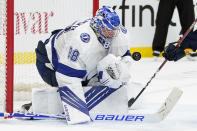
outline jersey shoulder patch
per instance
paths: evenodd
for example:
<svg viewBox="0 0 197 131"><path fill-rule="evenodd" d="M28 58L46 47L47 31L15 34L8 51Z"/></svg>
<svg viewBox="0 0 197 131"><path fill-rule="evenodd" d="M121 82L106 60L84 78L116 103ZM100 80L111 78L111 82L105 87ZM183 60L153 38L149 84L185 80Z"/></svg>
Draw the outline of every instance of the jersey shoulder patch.
<svg viewBox="0 0 197 131"><path fill-rule="evenodd" d="M90 41L90 35L87 33L81 33L80 37L82 42L87 43Z"/></svg>

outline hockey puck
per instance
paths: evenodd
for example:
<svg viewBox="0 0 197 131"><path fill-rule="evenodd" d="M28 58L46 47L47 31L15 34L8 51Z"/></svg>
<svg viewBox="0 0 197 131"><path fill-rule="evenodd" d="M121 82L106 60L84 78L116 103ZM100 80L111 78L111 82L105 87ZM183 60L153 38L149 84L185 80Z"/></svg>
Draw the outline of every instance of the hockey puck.
<svg viewBox="0 0 197 131"><path fill-rule="evenodd" d="M132 54L132 58L136 61L139 61L141 58L141 54L139 52L135 52Z"/></svg>

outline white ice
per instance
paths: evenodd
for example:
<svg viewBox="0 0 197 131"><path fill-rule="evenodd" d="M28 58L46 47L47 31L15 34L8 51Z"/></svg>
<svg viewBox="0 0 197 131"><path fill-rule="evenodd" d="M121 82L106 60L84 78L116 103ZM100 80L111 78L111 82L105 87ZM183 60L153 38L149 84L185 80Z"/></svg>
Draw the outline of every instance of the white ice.
<svg viewBox="0 0 197 131"><path fill-rule="evenodd" d="M181 98L178 103L169 115L165 120L159 123L133 123L135 122L127 123L122 122L106 123L93 123L74 125L68 126L65 121L61 120L27 120L5 119L0 119L0 131L16 130L23 131L45 131L71 131L75 130L77 131L81 130L88 131L101 131L99 130L108 131L197 131L197 61L190 61L185 58L177 62L167 62L153 80L147 88L144 93L144 106L142 106L141 110L146 110L152 112L156 111L167 96L171 89L175 87L179 88L183 90L183 94ZM156 71L163 61L162 58L155 62L152 58L145 58L137 62L134 62L131 73L133 77L133 81L140 83L144 85L149 81L152 76Z"/></svg>

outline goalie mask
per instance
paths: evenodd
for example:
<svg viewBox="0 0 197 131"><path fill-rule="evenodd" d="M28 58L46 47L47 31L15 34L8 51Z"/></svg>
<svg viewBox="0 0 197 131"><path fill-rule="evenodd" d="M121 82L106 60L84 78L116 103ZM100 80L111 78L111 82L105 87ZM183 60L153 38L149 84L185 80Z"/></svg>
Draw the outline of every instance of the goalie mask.
<svg viewBox="0 0 197 131"><path fill-rule="evenodd" d="M95 17L92 18L90 25L93 29L97 36L100 43L102 44L105 49L109 49L110 47L112 38L116 36L119 30L120 22L119 16L117 14L111 7L107 6L103 6L103 8L100 8L96 13Z"/></svg>

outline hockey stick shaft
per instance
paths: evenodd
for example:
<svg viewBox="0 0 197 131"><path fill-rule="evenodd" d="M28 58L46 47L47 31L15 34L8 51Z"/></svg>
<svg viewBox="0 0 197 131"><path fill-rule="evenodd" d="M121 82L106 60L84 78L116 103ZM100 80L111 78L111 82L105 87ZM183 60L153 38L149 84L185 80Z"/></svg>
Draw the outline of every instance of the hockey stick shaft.
<svg viewBox="0 0 197 131"><path fill-rule="evenodd" d="M156 119L154 118L159 118L157 111L156 113L149 114L145 114L141 113L142 114L137 113L131 114L92 114L92 116L91 116L93 121L110 121L131 121L138 122L139 120L140 124L142 122L159 122L163 119ZM9 118L25 118L42 119L52 119L50 118L57 119L61 119L66 120L66 117L62 115L63 116L55 115L50 115L44 114L46 115L38 114L33 114L29 113L25 114L21 113L0 113L0 117ZM119 119L123 118L122 119L122 120ZM116 116L116 120L115 118ZM124 120L123 119L124 117Z"/></svg>
<svg viewBox="0 0 197 131"><path fill-rule="evenodd" d="M26 114L22 113L0 113L0 117L10 118L11 117L19 117L32 118L32 117L35 118L52 118L61 119L65 119L65 116L61 115L52 115L42 114L38 114L24 113Z"/></svg>
<svg viewBox="0 0 197 131"><path fill-rule="evenodd" d="M143 89L142 87L142 89L138 95L134 98L131 98L128 102L128 106L131 107L139 97L140 95L141 97L141 95L151 82L155 77L160 70L162 69L165 64L166 64L167 60L165 59L163 63L161 64L157 70L153 75L149 81L147 83ZM178 42L176 46L177 47L180 45L185 38L190 32L194 27L197 22L197 20L196 18L190 27L189 27L183 36Z"/></svg>

